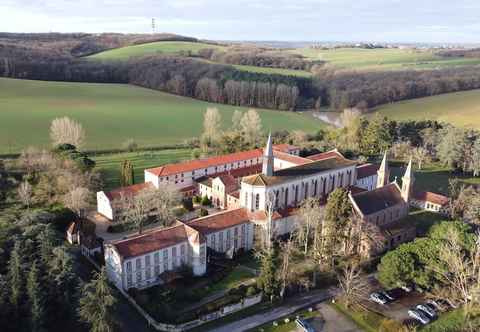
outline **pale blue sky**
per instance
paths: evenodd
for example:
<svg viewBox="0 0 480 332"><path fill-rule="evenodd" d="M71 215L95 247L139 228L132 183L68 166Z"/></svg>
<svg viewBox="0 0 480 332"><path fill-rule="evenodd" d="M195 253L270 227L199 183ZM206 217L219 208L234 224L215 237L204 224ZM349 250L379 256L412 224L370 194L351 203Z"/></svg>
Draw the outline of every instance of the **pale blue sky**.
<svg viewBox="0 0 480 332"><path fill-rule="evenodd" d="M295 1L273 0L254 1L249 0L0 0L0 31L15 32L131 32L142 33L151 31L150 24L152 16L156 18L158 32L172 32L201 38L239 40L282 40L305 41L315 40L354 41L431 42L452 42L475 43L480 41L480 0L299 0Z"/></svg>

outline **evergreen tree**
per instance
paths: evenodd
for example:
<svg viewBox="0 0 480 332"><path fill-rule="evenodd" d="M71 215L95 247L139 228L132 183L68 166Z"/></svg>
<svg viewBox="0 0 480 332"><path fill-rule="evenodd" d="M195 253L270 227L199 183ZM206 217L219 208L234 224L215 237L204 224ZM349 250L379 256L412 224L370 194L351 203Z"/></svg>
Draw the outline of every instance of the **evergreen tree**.
<svg viewBox="0 0 480 332"><path fill-rule="evenodd" d="M26 289L27 287L27 291L30 313L30 331L35 332L42 331L45 320L45 307L44 305L45 297L42 284L40 281L39 269L38 269L36 260L34 261L28 275Z"/></svg>
<svg viewBox="0 0 480 332"><path fill-rule="evenodd" d="M15 242L13 250L12 250L8 266L8 276L7 278L10 285L10 302L13 307L15 313L18 313L21 304L23 299L24 291L24 261L22 249L22 243L18 238Z"/></svg>
<svg viewBox="0 0 480 332"><path fill-rule="evenodd" d="M364 131L363 129L363 135L360 141L360 149L363 154L369 155L373 155L378 154L388 149L391 145L393 140L390 131L390 127L387 118L381 116L377 114L373 119L367 123Z"/></svg>
<svg viewBox="0 0 480 332"><path fill-rule="evenodd" d="M47 225L44 230L39 233L37 237L39 255L42 262L45 265L49 264L51 260L52 256L52 252L55 245L57 243L55 231L53 230L51 225Z"/></svg>
<svg viewBox="0 0 480 332"><path fill-rule="evenodd" d="M113 318L116 301L111 288L108 283L105 268L101 269L100 273L95 272L93 279L82 287L81 294L79 312L80 319L90 325L92 332L110 332L114 331L115 323Z"/></svg>
<svg viewBox="0 0 480 332"><path fill-rule="evenodd" d="M134 171L132 163L128 160L124 160L121 165L121 186L129 186L134 184Z"/></svg>
<svg viewBox="0 0 480 332"><path fill-rule="evenodd" d="M261 268L260 275L258 279L258 285L260 289L262 289L264 296L272 301L276 295L279 287L278 281L276 277L277 263L276 258L275 249L271 248L266 250L261 258Z"/></svg>

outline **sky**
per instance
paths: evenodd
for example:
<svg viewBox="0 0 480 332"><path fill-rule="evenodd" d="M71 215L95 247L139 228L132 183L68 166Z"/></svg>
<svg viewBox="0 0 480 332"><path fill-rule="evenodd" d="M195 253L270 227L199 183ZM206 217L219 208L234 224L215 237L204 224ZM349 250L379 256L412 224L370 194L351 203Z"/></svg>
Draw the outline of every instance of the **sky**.
<svg viewBox="0 0 480 332"><path fill-rule="evenodd" d="M151 19L156 19L156 32L170 32L200 38L218 40L342 41L474 43L480 42L480 0L267 0L61 0L0 0L0 32L91 32L151 33Z"/></svg>

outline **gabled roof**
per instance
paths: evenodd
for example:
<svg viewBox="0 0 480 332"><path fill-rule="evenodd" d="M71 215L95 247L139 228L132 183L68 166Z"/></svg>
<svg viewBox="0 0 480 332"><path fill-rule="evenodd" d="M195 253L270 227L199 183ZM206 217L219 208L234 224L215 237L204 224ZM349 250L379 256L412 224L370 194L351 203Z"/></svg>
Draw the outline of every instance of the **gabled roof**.
<svg viewBox="0 0 480 332"><path fill-rule="evenodd" d="M105 192L105 194L110 200L114 200L119 199L123 197L126 197L133 196L146 189L152 189L154 188L153 184L149 182L144 182L146 183L142 183L116 189L109 192Z"/></svg>
<svg viewBox="0 0 480 332"><path fill-rule="evenodd" d="M431 203L436 204L442 206L448 205L449 201L449 198L443 195L431 192L425 191L420 191L418 192L414 192L413 194L413 198L419 201L422 201Z"/></svg>
<svg viewBox="0 0 480 332"><path fill-rule="evenodd" d="M273 150L279 151L283 152L288 153L291 151L295 150L299 150L299 147L293 145L287 144L277 144L273 146Z"/></svg>
<svg viewBox="0 0 480 332"><path fill-rule="evenodd" d="M376 175L379 168L379 165L367 163L368 164L365 164L357 166L357 179L360 179Z"/></svg>
<svg viewBox="0 0 480 332"><path fill-rule="evenodd" d="M308 156L305 158L313 161L317 161L332 158L345 159L345 157L336 149L333 150L321 153Z"/></svg>
<svg viewBox="0 0 480 332"><path fill-rule="evenodd" d="M247 210L243 208L238 208L240 209L229 210L207 216L195 219L189 222L188 221L188 225L199 232L204 235L216 232L239 225L251 222L250 221L249 216Z"/></svg>
<svg viewBox="0 0 480 332"><path fill-rule="evenodd" d="M396 183L391 183L376 189L356 194L351 196L353 200L354 205L358 208L363 215L370 215L385 209L396 205L405 204L405 202L402 197L400 189Z"/></svg>
<svg viewBox="0 0 480 332"><path fill-rule="evenodd" d="M310 163L313 161L311 160L294 155L278 151L273 151L274 158L286 161L292 163L296 165L301 165L305 164Z"/></svg>
<svg viewBox="0 0 480 332"><path fill-rule="evenodd" d="M217 177L226 187L231 186L237 186L238 184L237 180L230 174L224 174Z"/></svg>
<svg viewBox="0 0 480 332"><path fill-rule="evenodd" d="M301 165L279 170L275 171L273 176L267 176L260 174L250 176L242 178L242 182L248 184L255 186L262 186L273 185L287 182L292 179L298 178L304 176L308 176L335 169L340 169L346 167L355 165L357 162L346 159L330 158L316 161Z"/></svg>
<svg viewBox="0 0 480 332"><path fill-rule="evenodd" d="M123 258L127 258L139 256L178 244L189 241L193 243L202 243L206 241L200 233L183 223L178 221L170 227L151 230L140 235L136 235L128 238L111 242L112 244Z"/></svg>
<svg viewBox="0 0 480 332"><path fill-rule="evenodd" d="M169 164L154 168L144 170L157 176L165 176L174 175L180 173L191 172L195 170L201 169L239 162L252 159L261 158L263 154L263 149L255 149L253 150L245 151L202 159L187 161L175 164ZM274 145L272 150L284 152L289 152L288 146L283 145Z"/></svg>

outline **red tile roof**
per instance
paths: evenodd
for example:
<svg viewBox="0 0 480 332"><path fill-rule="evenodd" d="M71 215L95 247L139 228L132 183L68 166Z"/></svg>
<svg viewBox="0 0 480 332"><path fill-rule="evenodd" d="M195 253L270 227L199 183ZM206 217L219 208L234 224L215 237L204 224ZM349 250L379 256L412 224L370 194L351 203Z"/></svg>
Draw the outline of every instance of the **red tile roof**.
<svg viewBox="0 0 480 332"><path fill-rule="evenodd" d="M267 215L265 211L262 211L258 210L260 211L250 212L249 215L250 219L254 221L267 221ZM282 216L279 212L275 211L274 211L272 215L272 221L274 221L282 218Z"/></svg>
<svg viewBox="0 0 480 332"><path fill-rule="evenodd" d="M252 150L234 153L226 155L211 157L212 158L193 160L176 164L169 164L155 168L147 169L145 170L157 176L166 176L180 173L189 172L200 169L234 163L246 160L254 159L262 157L263 149L256 149Z"/></svg>
<svg viewBox="0 0 480 332"><path fill-rule="evenodd" d="M357 179L360 179L372 176L377 174L378 168L379 170L379 165L373 164L365 164L357 166Z"/></svg>
<svg viewBox="0 0 480 332"><path fill-rule="evenodd" d="M288 153L293 150L298 150L300 149L296 146L288 144L277 144L273 146L273 150L275 150L283 152Z"/></svg>
<svg viewBox="0 0 480 332"><path fill-rule="evenodd" d="M138 235L125 239L111 242L112 245L115 246L120 255L124 258L136 257L142 255L185 242L189 241L193 243L203 243L205 240L201 234L187 225L178 221L172 226L167 228L155 229L140 235Z"/></svg>
<svg viewBox="0 0 480 332"><path fill-rule="evenodd" d="M274 151L274 153L273 153L275 158L279 159L292 163L296 165L301 165L305 164L310 163L313 161L311 160L297 156L282 152L278 151Z"/></svg>
<svg viewBox="0 0 480 332"><path fill-rule="evenodd" d="M238 184L237 180L230 174L223 174L217 177L221 180L221 181L226 187L233 186L237 186Z"/></svg>
<svg viewBox="0 0 480 332"><path fill-rule="evenodd" d="M137 194L141 191L145 189L149 189L154 188L153 184L149 182L145 182L147 183L142 183L116 189L109 192L105 192L105 195L111 200L119 199L123 197L133 196Z"/></svg>
<svg viewBox="0 0 480 332"><path fill-rule="evenodd" d="M235 190L237 191L234 191L228 194L229 195L237 199L241 198L240 197L240 190Z"/></svg>
<svg viewBox="0 0 480 332"><path fill-rule="evenodd" d="M341 159L345 159L344 157L339 151L335 149L333 150L322 153L316 154L309 156L305 157L308 159L313 161L317 161L332 158Z"/></svg>
<svg viewBox="0 0 480 332"><path fill-rule="evenodd" d="M229 210L222 212L199 218L188 222L188 225L204 235L216 232L239 225L244 224L250 222L249 216L247 210L243 208L238 208L240 209Z"/></svg>
<svg viewBox="0 0 480 332"><path fill-rule="evenodd" d="M413 194L413 198L417 200L431 203L436 204L443 206L447 205L449 202L449 198L443 195L431 192L425 191L421 191L419 192L414 192Z"/></svg>
<svg viewBox="0 0 480 332"><path fill-rule="evenodd" d="M174 174L189 172L200 169L234 163L246 160L261 158L263 154L263 149L255 149L253 150L245 151L202 159L188 161L176 164L169 164L154 168L147 169L145 170L157 176L168 176ZM273 145L274 150L288 153L290 149L296 149L296 147L286 144L282 144L278 145Z"/></svg>

